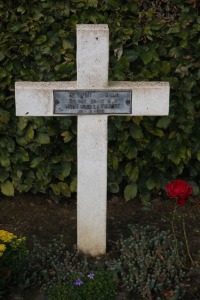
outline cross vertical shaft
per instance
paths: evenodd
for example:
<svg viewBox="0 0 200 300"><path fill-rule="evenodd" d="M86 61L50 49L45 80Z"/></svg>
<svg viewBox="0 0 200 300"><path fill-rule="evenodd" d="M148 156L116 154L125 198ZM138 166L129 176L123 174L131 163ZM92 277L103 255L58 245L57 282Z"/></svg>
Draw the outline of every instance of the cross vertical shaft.
<svg viewBox="0 0 200 300"><path fill-rule="evenodd" d="M77 151L78 159L78 179L77 202L77 241L78 249L86 253L93 255L105 254L106 250L106 218L107 196L107 115L78 115L78 131L77 138L78 147ZM108 25L77 25L77 88L84 89L96 89L106 88L108 84L109 39Z"/></svg>

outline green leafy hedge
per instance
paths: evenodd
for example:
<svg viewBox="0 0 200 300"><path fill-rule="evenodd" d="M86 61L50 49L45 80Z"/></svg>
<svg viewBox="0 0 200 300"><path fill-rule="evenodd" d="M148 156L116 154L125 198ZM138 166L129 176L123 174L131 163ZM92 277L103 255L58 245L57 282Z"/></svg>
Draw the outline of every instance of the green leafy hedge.
<svg viewBox="0 0 200 300"><path fill-rule="evenodd" d="M169 81L171 86L170 105L170 115L166 117L109 117L108 179L108 190L112 193L124 192L126 201L139 195L144 203L148 203L151 195L162 190L168 180L179 177L187 179L191 184L195 194L199 194L200 160L200 112L199 82L200 76L200 21L198 1L166 0L125 0L76 0L72 1L34 0L7 0L0 3L0 62L1 66L0 71L0 177L1 193L13 197L14 190L22 192L37 192L50 193L53 198L58 199L63 196L70 197L76 190L76 118L45 118L15 117L14 94L14 81L49 81L76 80L76 23L107 23L110 29L110 80L147 81Z"/></svg>

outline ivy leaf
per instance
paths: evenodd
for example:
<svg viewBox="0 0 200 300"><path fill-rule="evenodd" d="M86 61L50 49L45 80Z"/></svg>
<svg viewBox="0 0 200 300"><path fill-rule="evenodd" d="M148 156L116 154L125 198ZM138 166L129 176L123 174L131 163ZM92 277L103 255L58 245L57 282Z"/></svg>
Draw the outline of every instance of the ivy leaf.
<svg viewBox="0 0 200 300"><path fill-rule="evenodd" d="M56 196L60 195L60 190L57 184L50 184L50 188L54 191L53 192Z"/></svg>
<svg viewBox="0 0 200 300"><path fill-rule="evenodd" d="M55 66L54 68L57 73L65 74L65 73L69 71L70 68L74 66L74 62L62 62L64 63Z"/></svg>
<svg viewBox="0 0 200 300"><path fill-rule="evenodd" d="M155 179L150 176L147 180L146 183L147 188L150 190L152 190L156 185L155 181L153 180Z"/></svg>
<svg viewBox="0 0 200 300"><path fill-rule="evenodd" d="M8 180L4 182L1 184L1 190L2 194L6 195L7 196L14 196L14 187L12 183Z"/></svg>
<svg viewBox="0 0 200 300"><path fill-rule="evenodd" d="M98 0L87 0L87 4L92 7L97 7L98 3Z"/></svg>
<svg viewBox="0 0 200 300"><path fill-rule="evenodd" d="M125 187L124 193L124 197L126 201L128 201L135 198L137 194L137 185L135 183L131 183L133 184L130 184Z"/></svg>
<svg viewBox="0 0 200 300"><path fill-rule="evenodd" d="M9 176L9 173L4 170L6 169L1 169L0 172L0 182L4 182Z"/></svg>
<svg viewBox="0 0 200 300"><path fill-rule="evenodd" d="M143 116L134 116L136 117L132 117L132 121L137 125L139 126L142 120L143 120Z"/></svg>
<svg viewBox="0 0 200 300"><path fill-rule="evenodd" d="M127 175L132 182L136 182L138 178L139 174L139 170L138 166L134 165L132 162L130 162L126 165L125 170L125 171Z"/></svg>
<svg viewBox="0 0 200 300"><path fill-rule="evenodd" d="M171 68L171 64L168 62L163 62L161 67L161 71L164 75L168 75L170 72Z"/></svg>
<svg viewBox="0 0 200 300"><path fill-rule="evenodd" d="M19 118L18 119L17 126L20 131L21 131L26 127L28 122L28 118L26 117L21 117Z"/></svg>
<svg viewBox="0 0 200 300"><path fill-rule="evenodd" d="M27 10L22 6L20 6L17 8L17 12L21 13L22 14Z"/></svg>
<svg viewBox="0 0 200 300"><path fill-rule="evenodd" d="M69 162L62 162L62 164L58 166L56 166L56 168L57 178L62 181L67 177L70 175L71 169L71 163Z"/></svg>
<svg viewBox="0 0 200 300"><path fill-rule="evenodd" d="M1 51L0 52L0 61L4 59L5 57L4 53Z"/></svg>
<svg viewBox="0 0 200 300"><path fill-rule="evenodd" d="M70 131L64 131L66 132L62 132L61 135L62 136L65 143L69 142L72 138L72 135Z"/></svg>
<svg viewBox="0 0 200 300"><path fill-rule="evenodd" d="M73 49L74 45L73 44L70 40L63 39L62 44L63 42L63 47L65 50L68 49Z"/></svg>
<svg viewBox="0 0 200 300"><path fill-rule="evenodd" d="M115 155L112 156L113 170L117 171L116 170L118 169L119 163L118 157Z"/></svg>
<svg viewBox="0 0 200 300"><path fill-rule="evenodd" d="M75 177L72 181L70 185L70 189L72 193L75 192L77 192L77 177Z"/></svg>
<svg viewBox="0 0 200 300"><path fill-rule="evenodd" d="M58 187L60 191L61 195L66 196L64 197L69 197L71 196L71 192L69 187L67 183L61 182L59 182L58 185Z"/></svg>
<svg viewBox="0 0 200 300"><path fill-rule="evenodd" d="M30 164L30 167L33 168L37 168L37 167L44 159L41 157L37 157L33 158L33 159Z"/></svg>
<svg viewBox="0 0 200 300"><path fill-rule="evenodd" d="M145 65L146 65L150 62L152 61L153 57L152 52L150 51L144 51L146 52L141 52L140 55L141 58Z"/></svg>
<svg viewBox="0 0 200 300"><path fill-rule="evenodd" d="M178 165L180 163L181 159L181 156L180 158L179 153L178 153L172 152L174 153L169 153L168 158L169 159L176 165Z"/></svg>
<svg viewBox="0 0 200 300"><path fill-rule="evenodd" d="M149 210L150 201L151 197L151 193L149 191L145 190L143 191L141 191L140 196L142 203L144 206L144 208L147 208L144 210Z"/></svg>
<svg viewBox="0 0 200 300"><path fill-rule="evenodd" d="M7 72L2 68L0 70L0 79L1 79L7 76Z"/></svg>
<svg viewBox="0 0 200 300"><path fill-rule="evenodd" d="M190 180L188 180L188 184L191 186L193 195L196 196L198 196L200 191L198 184L194 181Z"/></svg>
<svg viewBox="0 0 200 300"><path fill-rule="evenodd" d="M170 118L166 117L161 117L158 121L156 125L156 127L162 128L165 129L168 127L171 121Z"/></svg>
<svg viewBox="0 0 200 300"><path fill-rule="evenodd" d="M29 155L27 151L20 147L20 148L17 149L15 153L15 156L12 157L12 161L15 163L20 162L18 161L24 162L29 161Z"/></svg>
<svg viewBox="0 0 200 300"><path fill-rule="evenodd" d="M9 112L5 110L0 108L0 122L5 123L3 124L7 124L9 122L10 118L10 113Z"/></svg>
<svg viewBox="0 0 200 300"><path fill-rule="evenodd" d="M200 148L197 153L197 158L199 162L200 160Z"/></svg>
<svg viewBox="0 0 200 300"><path fill-rule="evenodd" d="M138 126L134 124L132 125L131 126L129 133L132 138L137 140L143 138L143 132L141 128L141 127Z"/></svg>
<svg viewBox="0 0 200 300"><path fill-rule="evenodd" d="M37 135L36 141L40 144L49 144L50 143L50 139L47 133L43 133L39 132Z"/></svg>
<svg viewBox="0 0 200 300"><path fill-rule="evenodd" d="M126 51L125 51L124 55L127 59L129 62L133 62L138 58L139 54L137 50L128 50Z"/></svg>
<svg viewBox="0 0 200 300"><path fill-rule="evenodd" d="M25 135L24 135L27 142L30 142L34 137L34 131L32 126L30 126L26 131Z"/></svg>
<svg viewBox="0 0 200 300"><path fill-rule="evenodd" d="M134 158L137 158L137 154L138 154L137 148L132 146L133 147L130 146L126 148L126 152L124 153L126 153L126 157L130 160Z"/></svg>
<svg viewBox="0 0 200 300"><path fill-rule="evenodd" d="M38 45L42 44L43 43L47 40L47 37L44 35L39 36L35 41L35 44Z"/></svg>
<svg viewBox="0 0 200 300"><path fill-rule="evenodd" d="M113 193L118 193L119 191L119 187L118 183L114 182L111 182L108 184L110 192Z"/></svg>

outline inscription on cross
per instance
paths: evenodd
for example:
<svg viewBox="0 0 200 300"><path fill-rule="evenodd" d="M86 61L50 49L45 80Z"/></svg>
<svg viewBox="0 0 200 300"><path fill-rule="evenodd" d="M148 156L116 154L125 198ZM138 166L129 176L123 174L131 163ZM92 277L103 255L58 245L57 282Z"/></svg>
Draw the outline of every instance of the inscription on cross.
<svg viewBox="0 0 200 300"><path fill-rule="evenodd" d="M77 115L78 130L77 135L78 170L77 171L78 182L77 191L77 245L79 250L94 256L106 253L106 223L107 189L107 120L109 115L156 116L156 115L163 116L168 114L169 110L169 84L165 82L108 82L109 42L109 33L107 25L77 25L77 82L17 82L15 87L16 103L16 116L61 116Z"/></svg>

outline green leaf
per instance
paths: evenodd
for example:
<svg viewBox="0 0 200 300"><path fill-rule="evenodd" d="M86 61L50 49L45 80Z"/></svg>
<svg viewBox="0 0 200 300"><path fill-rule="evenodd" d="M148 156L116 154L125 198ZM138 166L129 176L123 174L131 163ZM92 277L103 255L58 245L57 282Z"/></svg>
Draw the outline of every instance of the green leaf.
<svg viewBox="0 0 200 300"><path fill-rule="evenodd" d="M70 131L64 131L66 132L62 132L61 135L62 136L65 143L69 142L72 138L73 137Z"/></svg>
<svg viewBox="0 0 200 300"><path fill-rule="evenodd" d="M1 169L0 172L0 182L4 182L9 176L9 174L6 170L5 172L5 169Z"/></svg>
<svg viewBox="0 0 200 300"><path fill-rule="evenodd" d="M115 155L113 155L112 158L113 170L117 171L116 170L118 169L119 163L118 157Z"/></svg>
<svg viewBox="0 0 200 300"><path fill-rule="evenodd" d="M126 165L125 170L125 172L128 177L129 177L130 181L135 182L137 181L139 174L139 170L138 166L135 165L131 162L130 162Z"/></svg>
<svg viewBox="0 0 200 300"><path fill-rule="evenodd" d="M153 55L151 51L146 51L148 52L144 51L146 52L141 52L140 55L141 58L145 65L146 65L150 62L152 61L153 57Z"/></svg>
<svg viewBox="0 0 200 300"><path fill-rule="evenodd" d="M148 208L146 209L148 210L150 203L151 197L151 193L149 191L143 190L145 191L141 191L140 196L142 203L144 206L144 208Z"/></svg>
<svg viewBox="0 0 200 300"><path fill-rule="evenodd" d="M63 162L58 166L56 166L56 168L57 178L62 181L67 177L70 175L71 169L71 163L69 162Z"/></svg>
<svg viewBox="0 0 200 300"><path fill-rule="evenodd" d="M142 120L143 120L143 116L134 116L136 117L132 117L132 121L137 125L139 126Z"/></svg>
<svg viewBox="0 0 200 300"><path fill-rule="evenodd" d="M30 170L31 171L26 172L26 176L24 180L25 185L26 184L29 184L30 188L31 186L31 185L34 181L35 180L35 176L34 172Z"/></svg>
<svg viewBox="0 0 200 300"><path fill-rule="evenodd" d="M2 194L6 195L7 196L14 196L14 187L12 183L8 180L2 183L1 184L1 190Z"/></svg>
<svg viewBox="0 0 200 300"><path fill-rule="evenodd" d="M97 7L98 4L98 0L87 0L87 4L91 7Z"/></svg>
<svg viewBox="0 0 200 300"><path fill-rule="evenodd" d="M156 125L156 127L162 128L165 129L168 127L171 121L172 120L168 117L161 117L158 121Z"/></svg>
<svg viewBox="0 0 200 300"><path fill-rule="evenodd" d="M58 184L59 190L60 188L61 195L65 196L66 197L70 197L71 195L71 193L70 188L68 184L63 182L59 182Z"/></svg>
<svg viewBox="0 0 200 300"><path fill-rule="evenodd" d="M180 157L179 153L173 152L174 153L169 153L168 158L169 159L176 165L178 165L179 164L181 160L181 155Z"/></svg>
<svg viewBox="0 0 200 300"><path fill-rule="evenodd" d="M4 123L2 124L7 124L9 122L10 118L10 113L7 111L0 108L0 122Z"/></svg>
<svg viewBox="0 0 200 300"><path fill-rule="evenodd" d="M36 141L40 144L49 144L50 143L50 139L47 133L44 133L40 132L37 134Z"/></svg>
<svg viewBox="0 0 200 300"><path fill-rule="evenodd" d="M189 180L188 181L189 186L190 185L192 189L192 193L194 196L198 196L200 191L199 186L195 181Z"/></svg>
<svg viewBox="0 0 200 300"><path fill-rule="evenodd" d="M180 31L180 24L179 23L175 23L175 24L170 27L170 28L166 33L166 34L175 33L179 33Z"/></svg>
<svg viewBox="0 0 200 300"><path fill-rule="evenodd" d="M36 10L34 12L33 19L36 21L38 21L41 17L42 19L43 15L40 11Z"/></svg>
<svg viewBox="0 0 200 300"><path fill-rule="evenodd" d="M27 142L31 142L29 141L33 140L34 136L34 131L32 126L28 126L30 127L26 130L26 132L24 136Z"/></svg>
<svg viewBox="0 0 200 300"><path fill-rule="evenodd" d="M147 179L146 184L147 188L150 190L154 189L156 185L156 184L153 177L151 176Z"/></svg>
<svg viewBox="0 0 200 300"><path fill-rule="evenodd" d="M33 168L37 168L40 163L45 159L41 157L36 157L34 158L33 159L30 164L30 167Z"/></svg>
<svg viewBox="0 0 200 300"><path fill-rule="evenodd" d="M136 3L131 3L130 6L131 12L136 13L138 13L138 7Z"/></svg>
<svg viewBox="0 0 200 300"><path fill-rule="evenodd" d="M137 140L143 138L143 132L141 128L141 127L138 126L134 124L132 125L131 126L129 133L132 138Z"/></svg>
<svg viewBox="0 0 200 300"><path fill-rule="evenodd" d="M128 201L135 198L137 194L137 185L135 183L131 183L133 184L130 184L125 187L124 193L124 197L126 201Z"/></svg>
<svg viewBox="0 0 200 300"><path fill-rule="evenodd" d="M71 41L64 39L63 38L62 44L63 42L63 47L65 50L68 49L73 49L74 47L73 43Z"/></svg>
<svg viewBox="0 0 200 300"><path fill-rule="evenodd" d="M26 137L17 137L16 140L19 145L23 147L24 146L28 144L28 141L24 138Z"/></svg>
<svg viewBox="0 0 200 300"><path fill-rule="evenodd" d="M1 51L0 52L0 61L4 59L5 57L4 53Z"/></svg>
<svg viewBox="0 0 200 300"><path fill-rule="evenodd" d="M124 52L124 56L126 57L129 62L133 62L138 58L139 54L137 50L128 50Z"/></svg>
<svg viewBox="0 0 200 300"><path fill-rule="evenodd" d="M108 184L110 192L113 193L118 193L119 191L119 187L118 183L114 182L111 182Z"/></svg>
<svg viewBox="0 0 200 300"><path fill-rule="evenodd" d="M200 160L200 148L197 153L197 158L199 162Z"/></svg>
<svg viewBox="0 0 200 300"><path fill-rule="evenodd" d="M27 125L28 121L28 118L26 117L20 117L16 120L18 120L17 123L18 130L22 131Z"/></svg>
<svg viewBox="0 0 200 300"><path fill-rule="evenodd" d="M132 146L133 147L129 146L126 148L126 152L124 153L126 153L126 157L130 160L134 158L137 158L137 154L138 154L137 148Z"/></svg>
<svg viewBox="0 0 200 300"><path fill-rule="evenodd" d="M39 36L35 41L35 44L38 45L42 44L43 43L47 40L47 37L44 35Z"/></svg>
<svg viewBox="0 0 200 300"><path fill-rule="evenodd" d="M151 128L153 129L149 129L148 132L154 135L159 137L163 137L164 136L164 132L162 130L155 128Z"/></svg>
<svg viewBox="0 0 200 300"><path fill-rule="evenodd" d="M16 163L22 161L20 162L24 162L29 161L29 155L27 151L20 147L16 150L15 155L13 155L11 160L16 164Z"/></svg>
<svg viewBox="0 0 200 300"><path fill-rule="evenodd" d="M72 181L70 185L70 188L71 192L77 192L77 177L75 177Z"/></svg>
<svg viewBox="0 0 200 300"><path fill-rule="evenodd" d="M170 73L171 67L170 63L168 62L163 62L161 66L161 71L164 75L168 75Z"/></svg>
<svg viewBox="0 0 200 300"><path fill-rule="evenodd" d="M50 188L52 189L54 194L58 196L59 194L60 196L60 189L58 185L56 184L50 184Z"/></svg>
<svg viewBox="0 0 200 300"><path fill-rule="evenodd" d="M17 8L17 12L21 13L22 15L26 10L24 6L18 6Z"/></svg>
<svg viewBox="0 0 200 300"><path fill-rule="evenodd" d="M64 63L55 66L54 68L57 73L65 74L65 73L69 71L69 69L73 67L74 66L74 62L62 62Z"/></svg>

